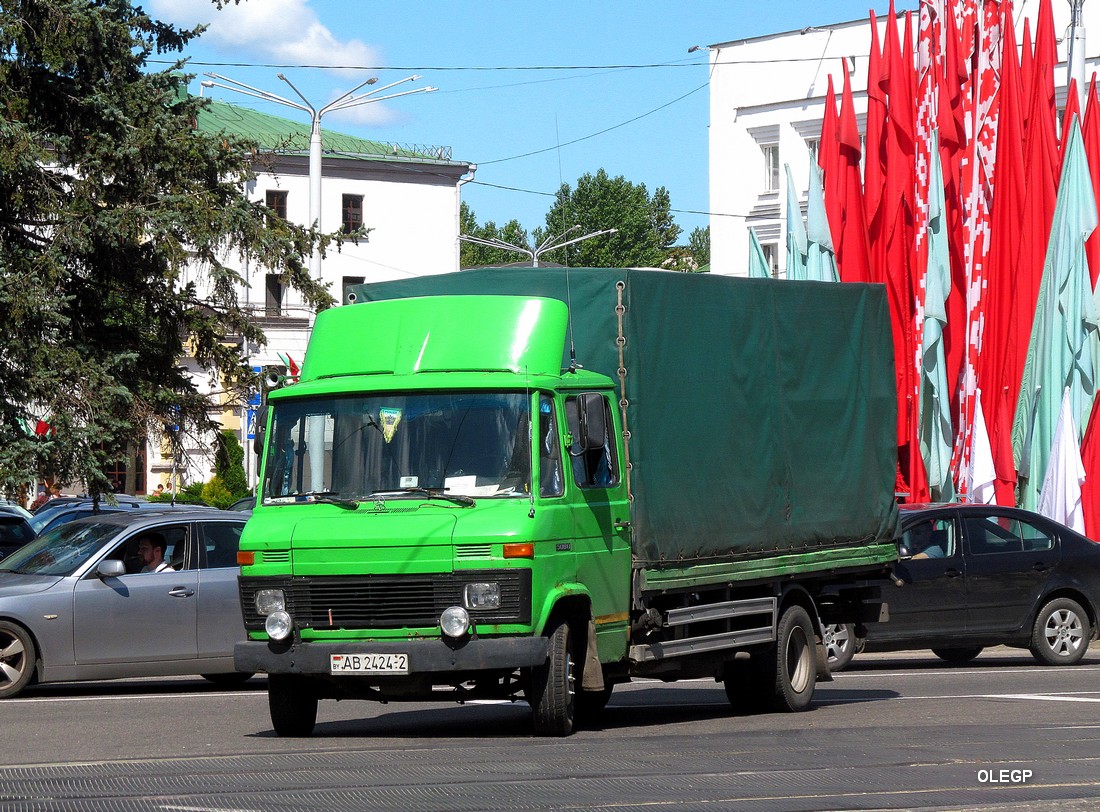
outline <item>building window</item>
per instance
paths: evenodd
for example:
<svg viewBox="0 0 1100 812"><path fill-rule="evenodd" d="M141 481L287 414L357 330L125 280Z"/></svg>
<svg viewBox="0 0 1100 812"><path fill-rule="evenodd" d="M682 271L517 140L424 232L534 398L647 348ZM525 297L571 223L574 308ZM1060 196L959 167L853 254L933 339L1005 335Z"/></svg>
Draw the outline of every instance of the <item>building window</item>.
<svg viewBox="0 0 1100 812"><path fill-rule="evenodd" d="M274 274L268 273L266 279L265 313L269 317L277 317L282 315L283 311L284 286L281 281L279 274Z"/></svg>
<svg viewBox="0 0 1100 812"><path fill-rule="evenodd" d="M266 190L266 205L277 216L285 220L287 217L287 192L276 190Z"/></svg>
<svg viewBox="0 0 1100 812"><path fill-rule="evenodd" d="M780 177L779 152L779 144L765 144L760 147L763 153L765 174L764 179L764 192L778 192Z"/></svg>
<svg viewBox="0 0 1100 812"><path fill-rule="evenodd" d="M761 247L769 268L771 277L778 278L778 260L779 252L777 243L763 243Z"/></svg>
<svg viewBox="0 0 1100 812"><path fill-rule="evenodd" d="M365 277L361 276L344 276L342 279L342 298L341 303L346 304L350 303L348 298L349 292L349 288L355 285L359 285L365 283Z"/></svg>
<svg viewBox="0 0 1100 812"><path fill-rule="evenodd" d="M363 195L343 195L342 210L342 215L343 233L347 234L360 229L363 225Z"/></svg>

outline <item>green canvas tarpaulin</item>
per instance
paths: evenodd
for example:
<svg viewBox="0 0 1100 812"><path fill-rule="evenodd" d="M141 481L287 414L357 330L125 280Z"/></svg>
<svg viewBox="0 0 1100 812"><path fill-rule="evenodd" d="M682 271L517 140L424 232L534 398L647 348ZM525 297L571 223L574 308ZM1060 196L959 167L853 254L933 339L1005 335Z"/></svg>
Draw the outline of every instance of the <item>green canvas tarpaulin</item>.
<svg viewBox="0 0 1100 812"><path fill-rule="evenodd" d="M828 561L829 551L886 544L896 535L898 516L894 498L896 459L893 355L885 292L881 286L751 279L633 269L488 268L352 287L356 301L445 294L509 294L557 298L569 304L577 364L611 377L627 405L635 556L643 566L656 569L815 554ZM619 303L621 294L624 376L619 377ZM562 367L571 363L568 337Z"/></svg>

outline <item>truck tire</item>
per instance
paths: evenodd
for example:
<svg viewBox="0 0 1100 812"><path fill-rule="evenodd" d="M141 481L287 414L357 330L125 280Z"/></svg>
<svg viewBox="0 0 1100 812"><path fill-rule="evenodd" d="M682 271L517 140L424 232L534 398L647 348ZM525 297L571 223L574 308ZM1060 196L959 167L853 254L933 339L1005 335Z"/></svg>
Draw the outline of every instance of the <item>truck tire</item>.
<svg viewBox="0 0 1100 812"><path fill-rule="evenodd" d="M773 710L789 712L803 711L808 708L812 700L816 682L817 671L813 625L809 615L803 607L791 604L781 615L777 628L776 645L768 650L770 655L761 663L770 691L765 700Z"/></svg>
<svg viewBox="0 0 1100 812"><path fill-rule="evenodd" d="M576 687L571 629L567 621L561 620L549 636L548 657L546 663L532 670L532 690L531 699L535 734L541 736L567 736L573 731L576 702Z"/></svg>
<svg viewBox="0 0 1100 812"><path fill-rule="evenodd" d="M1037 660L1048 665L1072 665L1080 661L1088 649L1091 637L1091 629L1088 615L1078 602L1068 598L1056 598L1046 603L1039 612L1034 623L1030 651Z"/></svg>
<svg viewBox="0 0 1100 812"><path fill-rule="evenodd" d="M280 674L273 674L268 676L268 694L270 718L276 734L282 737L307 737L311 735L316 722L318 700L307 680L294 675Z"/></svg>

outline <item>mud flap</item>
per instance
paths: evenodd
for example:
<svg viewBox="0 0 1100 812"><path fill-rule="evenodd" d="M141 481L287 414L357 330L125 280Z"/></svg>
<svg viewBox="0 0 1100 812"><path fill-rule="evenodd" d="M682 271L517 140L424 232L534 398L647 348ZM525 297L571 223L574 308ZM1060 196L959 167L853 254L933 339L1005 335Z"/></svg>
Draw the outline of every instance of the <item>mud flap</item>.
<svg viewBox="0 0 1100 812"><path fill-rule="evenodd" d="M829 682L834 681L829 665L827 650L822 640L818 639L815 644L817 672L817 682Z"/></svg>
<svg viewBox="0 0 1100 812"><path fill-rule="evenodd" d="M605 687L598 650L594 620L589 617L587 633L587 641L581 687L585 691L603 691Z"/></svg>

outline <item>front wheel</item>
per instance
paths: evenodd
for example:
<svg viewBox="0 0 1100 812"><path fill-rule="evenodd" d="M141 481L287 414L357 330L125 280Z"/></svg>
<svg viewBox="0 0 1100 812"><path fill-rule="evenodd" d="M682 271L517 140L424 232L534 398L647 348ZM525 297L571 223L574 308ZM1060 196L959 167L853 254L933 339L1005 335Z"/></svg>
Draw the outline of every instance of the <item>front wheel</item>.
<svg viewBox="0 0 1100 812"><path fill-rule="evenodd" d="M841 671L848 666L857 652L858 640L855 631L854 624L831 624L824 627L824 636L823 643L825 647L830 671L835 672Z"/></svg>
<svg viewBox="0 0 1100 812"><path fill-rule="evenodd" d="M310 736L315 725L318 707L318 699L307 680L292 675L282 674L274 674L268 676L268 694L270 718L276 734L282 737L305 737Z"/></svg>
<svg viewBox="0 0 1100 812"><path fill-rule="evenodd" d="M22 626L6 621L0 621L0 699L14 696L21 692L34 675L36 656L35 645L29 634Z"/></svg>
<svg viewBox="0 0 1100 812"><path fill-rule="evenodd" d="M762 673L770 690L766 700L773 710L793 712L806 710L812 701L817 674L813 625L809 615L803 607L792 604L783 613L778 623L776 645L769 650L769 658L762 663Z"/></svg>
<svg viewBox="0 0 1100 812"><path fill-rule="evenodd" d="M571 630L567 621L561 621L550 634L547 663L532 670L532 704L535 734L541 736L567 736L573 731L576 702L576 692Z"/></svg>
<svg viewBox="0 0 1100 812"><path fill-rule="evenodd" d="M982 651L984 647L976 646L970 647L956 647L934 648L932 650L933 654L946 662L953 664L961 664L969 662L977 657Z"/></svg>
<svg viewBox="0 0 1100 812"><path fill-rule="evenodd" d="M1066 598L1057 598L1048 602L1037 615L1033 630L1030 651L1037 660L1047 665L1072 665L1080 661L1086 653L1092 635L1088 616L1077 601Z"/></svg>

